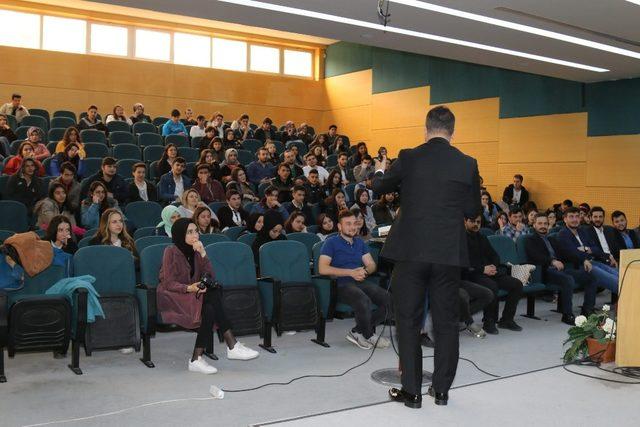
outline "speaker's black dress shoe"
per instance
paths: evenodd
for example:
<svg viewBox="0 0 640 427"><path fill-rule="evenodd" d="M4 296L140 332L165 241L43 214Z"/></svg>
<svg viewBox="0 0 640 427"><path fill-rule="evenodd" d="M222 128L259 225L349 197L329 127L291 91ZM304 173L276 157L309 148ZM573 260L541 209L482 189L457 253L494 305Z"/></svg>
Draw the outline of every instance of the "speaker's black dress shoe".
<svg viewBox="0 0 640 427"><path fill-rule="evenodd" d="M389 395L392 400L398 402L404 403L405 406L416 409L421 408L422 396L418 394L419 395L414 395L404 391L405 390L394 388L389 389Z"/></svg>
<svg viewBox="0 0 640 427"><path fill-rule="evenodd" d="M448 393L441 393L435 392L432 386L430 386L427 393L429 396L434 397L435 404L443 406L447 405L448 401Z"/></svg>
<svg viewBox="0 0 640 427"><path fill-rule="evenodd" d="M568 325L573 326L575 325L575 319L574 315L570 314L569 315L565 314L563 314L561 320L562 322Z"/></svg>

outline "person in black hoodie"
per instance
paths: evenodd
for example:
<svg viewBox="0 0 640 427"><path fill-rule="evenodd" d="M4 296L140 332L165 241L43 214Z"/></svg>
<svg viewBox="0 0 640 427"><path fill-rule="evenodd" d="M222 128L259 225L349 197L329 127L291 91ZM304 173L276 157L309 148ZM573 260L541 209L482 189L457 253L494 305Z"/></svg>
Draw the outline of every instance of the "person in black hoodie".
<svg viewBox="0 0 640 427"><path fill-rule="evenodd" d="M44 184L43 180L36 175L36 170L37 166L35 160L31 158L25 158L22 163L19 171L10 177L7 183L6 194L6 199L20 202L26 206L29 218L31 218L36 202L46 196L47 189Z"/></svg>
<svg viewBox="0 0 640 427"><path fill-rule="evenodd" d="M514 206L523 207L529 200L529 194L525 187L521 185L523 181L523 176L519 174L515 174L513 180L513 184L511 184L504 189L503 196L502 200L510 206Z"/></svg>
<svg viewBox="0 0 640 427"><path fill-rule="evenodd" d="M494 301L484 309L483 328L488 334L497 334L496 322L499 327L516 331L523 330L514 320L517 306L523 292L523 283L517 279L510 276L501 265L499 257L487 238L479 232L481 221L479 213L475 218L465 218L465 226L467 237L469 260L471 267L463 268L462 275L463 279L489 288L494 293ZM499 312L498 289L506 290L507 294L501 320L497 322Z"/></svg>
<svg viewBox="0 0 640 427"><path fill-rule="evenodd" d="M259 249L263 244L278 240L287 240L285 235L282 232L284 226L282 217L278 212L271 210L267 210L264 214L263 226L258 232L256 238L252 244L252 248L256 264L259 265Z"/></svg>
<svg viewBox="0 0 640 427"><path fill-rule="evenodd" d="M116 171L116 159L112 157L105 157L102 161L101 169L102 170L82 181L81 198L86 197L91 184L96 181L101 181L105 186L108 192L107 196L116 199L119 204L124 204L128 196L128 187L125 181Z"/></svg>

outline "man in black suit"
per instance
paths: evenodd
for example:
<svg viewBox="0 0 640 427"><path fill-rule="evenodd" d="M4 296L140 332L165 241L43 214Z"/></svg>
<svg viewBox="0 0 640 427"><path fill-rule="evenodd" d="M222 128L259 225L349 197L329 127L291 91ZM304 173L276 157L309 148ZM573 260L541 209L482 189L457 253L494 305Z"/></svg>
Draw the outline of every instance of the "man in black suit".
<svg viewBox="0 0 640 427"><path fill-rule="evenodd" d="M640 236L638 236L634 230L629 230L627 227L627 221L625 213L621 211L614 211L612 214L612 220L615 230L615 236L616 244L614 245L613 254L614 258L619 261L620 255L620 250L632 249L636 249L640 248Z"/></svg>
<svg viewBox="0 0 640 427"><path fill-rule="evenodd" d="M604 255L603 259L611 267L617 268L617 262L612 254L615 252L617 242L615 230L612 226L604 226L604 222L605 212L603 208L595 205L590 211L590 224L586 224L581 226L595 246L599 247Z"/></svg>
<svg viewBox="0 0 640 427"><path fill-rule="evenodd" d="M227 205L220 207L216 213L220 223L220 228L223 230L227 228L239 226L245 226L249 215L242 207L242 199L238 191L234 190L227 190L226 195Z"/></svg>
<svg viewBox="0 0 640 427"><path fill-rule="evenodd" d="M560 301L562 313L562 322L572 326L575 322L572 305L573 295L576 283L584 287L584 300L581 314L588 315L594 311L596 295L596 283L594 277L587 272L584 267L578 268L562 262L558 257L556 249L547 235L549 226L547 214L539 213L536 217L534 224L535 233L525 237L524 243L527 261L541 268L543 282L560 287Z"/></svg>
<svg viewBox="0 0 640 427"><path fill-rule="evenodd" d="M513 178L513 184L511 184L504 189L503 196L502 200L510 206L516 206L521 207L525 205L529 200L529 194L525 187L521 185L523 181L523 176L519 174L515 174Z"/></svg>
<svg viewBox="0 0 640 427"><path fill-rule="evenodd" d="M421 408L422 358L420 328L424 312L425 295L429 292L436 344L433 381L428 393L441 405L447 404L449 389L455 377L459 353L459 299L460 267L469 265L465 231L463 221L465 214L471 215L481 210L478 167L476 160L464 154L449 144L455 127L455 117L448 108L441 106L431 110L426 117L426 143L415 148L402 150L386 173L386 157L375 162L376 175L373 185L374 192L380 194L401 191L400 213L392 228L381 253L383 257L396 261L391 282L395 308L402 376L402 389L393 388L388 392L391 398L413 408Z"/></svg>

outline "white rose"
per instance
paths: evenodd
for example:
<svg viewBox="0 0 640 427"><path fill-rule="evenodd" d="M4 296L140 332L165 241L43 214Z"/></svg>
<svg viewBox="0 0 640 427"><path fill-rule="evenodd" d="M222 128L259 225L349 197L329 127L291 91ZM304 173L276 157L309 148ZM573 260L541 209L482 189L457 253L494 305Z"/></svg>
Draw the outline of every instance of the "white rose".
<svg viewBox="0 0 640 427"><path fill-rule="evenodd" d="M607 312L611 311L610 310L610 306L606 304L604 306L603 304L602 311Z"/></svg>
<svg viewBox="0 0 640 427"><path fill-rule="evenodd" d="M582 315L575 317L575 325L579 327L580 327L586 323L587 322L587 318L583 315Z"/></svg>
<svg viewBox="0 0 640 427"><path fill-rule="evenodd" d="M603 328L603 330L609 334L612 334L614 330L615 324L613 320L614 319L607 318L602 328Z"/></svg>

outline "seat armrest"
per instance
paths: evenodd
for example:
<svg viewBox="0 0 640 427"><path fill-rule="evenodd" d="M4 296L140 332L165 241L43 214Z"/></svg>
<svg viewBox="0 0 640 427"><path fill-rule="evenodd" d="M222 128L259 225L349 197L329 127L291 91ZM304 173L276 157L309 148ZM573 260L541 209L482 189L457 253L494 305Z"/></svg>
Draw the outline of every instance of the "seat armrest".
<svg viewBox="0 0 640 427"><path fill-rule="evenodd" d="M320 305L323 311L324 318L328 320L334 318L337 301L337 278L326 275L317 274L312 276L312 281L316 289L318 296Z"/></svg>
<svg viewBox="0 0 640 427"><path fill-rule="evenodd" d="M87 324L88 298L88 290L84 288L77 288L73 293L72 297L74 310L77 316L75 328L76 338L79 342L84 342L84 338Z"/></svg>
<svg viewBox="0 0 640 427"><path fill-rule="evenodd" d="M6 346L8 338L8 316L9 312L8 301L8 296L6 292L0 289L0 347Z"/></svg>
<svg viewBox="0 0 640 427"><path fill-rule="evenodd" d="M258 286L264 310L264 314L268 321L272 321L274 310L276 307L278 292L279 294L280 281L273 277L268 276L264 276L257 279Z"/></svg>
<svg viewBox="0 0 640 427"><path fill-rule="evenodd" d="M150 336L154 336L157 328L157 305L156 288L142 284L136 285L136 296L139 304L139 308L141 325L143 325L143 332Z"/></svg>

